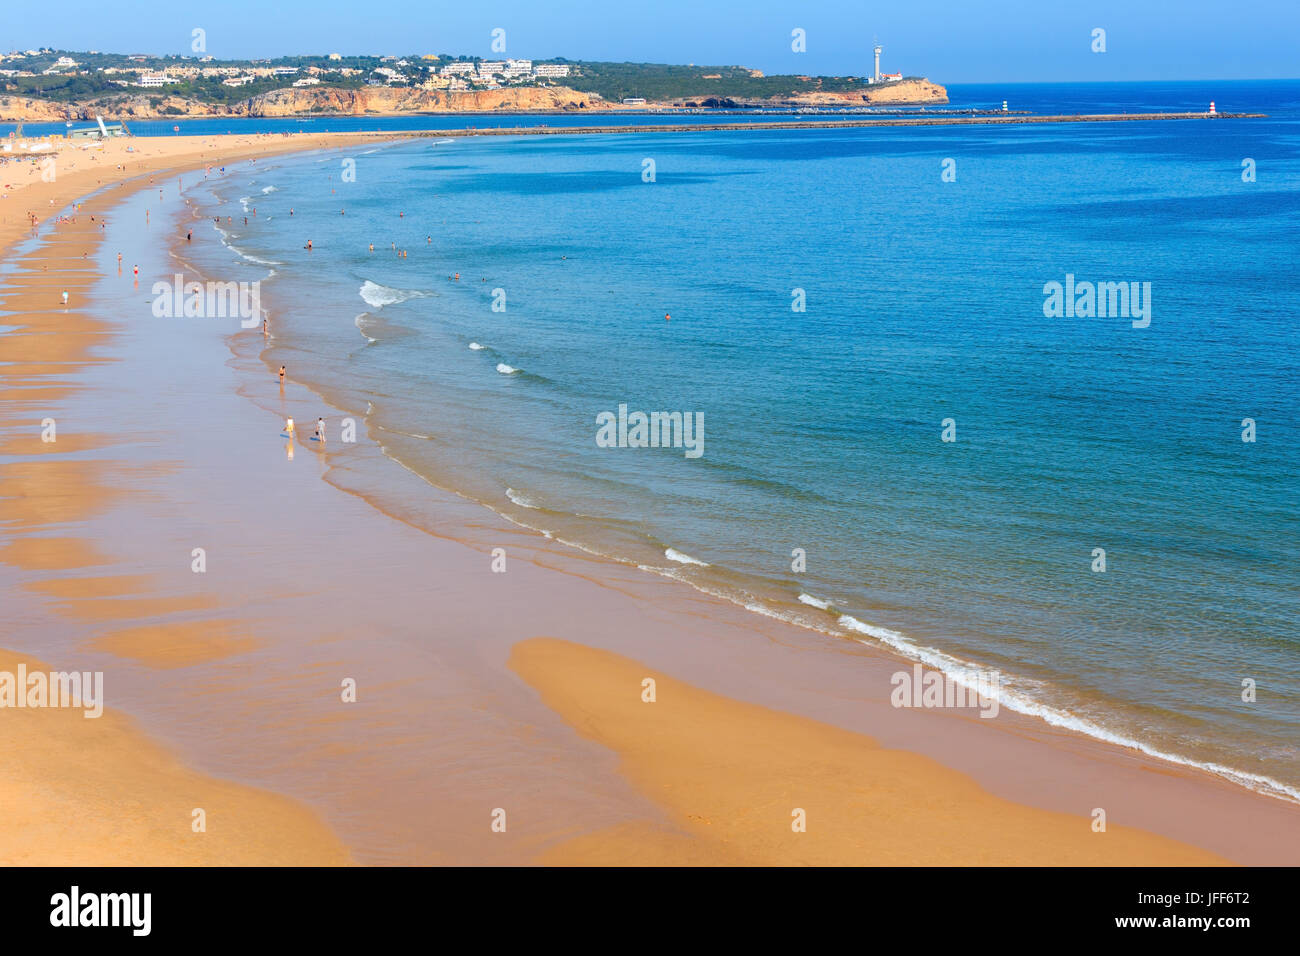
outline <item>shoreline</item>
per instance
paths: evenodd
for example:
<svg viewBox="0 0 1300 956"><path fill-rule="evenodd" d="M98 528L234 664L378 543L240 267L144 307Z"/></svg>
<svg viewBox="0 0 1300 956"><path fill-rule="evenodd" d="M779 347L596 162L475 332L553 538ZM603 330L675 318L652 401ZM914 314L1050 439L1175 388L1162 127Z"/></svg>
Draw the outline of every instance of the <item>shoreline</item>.
<svg viewBox="0 0 1300 956"><path fill-rule="evenodd" d="M726 635L727 646L735 648L738 636L748 640L755 634L768 637L772 647L785 646L794 648L788 660L795 661L826 654L824 643L815 638L804 635L796 636L788 633L790 626L746 621L739 615L719 609L720 600L701 597L691 599L681 595L681 589L674 588L666 582L651 584L635 581L638 573L607 566L611 562L591 561L572 555L559 555L547 548L537 535L523 535L512 539L512 554L514 548L534 549L537 571L524 571L524 596L500 594L498 600L513 602L516 611L522 612L535 609L528 602L542 600L541 594L557 586L557 582L575 582L581 578L587 582L583 593L601 594L609 592L603 609L607 611L618 603L618 599L608 596L624 588L637 593L630 606L641 608L646 617L659 618L657 626L688 625L683 631L694 629L707 633L709 637L723 639L722 627L726 627L738 633ZM778 688L774 679L783 675L780 668L773 668L770 662L764 665L763 678L746 689L744 675L724 674L720 668L727 655L718 656L718 647L710 647L706 653L712 662L702 668L682 655L682 648L691 646L691 642L702 639L701 633L683 633L676 635L676 647L666 651L661 647L656 647L655 653L667 657L667 666L662 662L649 662L648 666L656 667L663 674L679 678L683 670L694 672L689 682L703 692L710 690L700 681L720 685L733 691L742 691L731 703L738 707L753 706L742 702L745 697L766 697L776 704L785 699L785 703L794 705L791 712L796 713L810 706L809 699L789 698L789 691ZM1108 766L1115 770L1115 764L1141 764L1144 759L1108 752L1115 749L1090 741L1086 743L1068 739L1069 735L1054 734L1049 728L1026 729L1033 721L1010 721L1013 728L1008 740L1003 742L1000 760L1007 766L1020 766L1022 773L1025 766L1024 762L1006 755L1016 753L1015 738L1026 732L1037 736L1040 742L1056 737L1065 738L1057 741L1058 747L1057 760L1077 760L1080 751L1086 751L1089 759L1100 759L1100 766ZM491 524L482 520L476 521L468 517L470 508L477 509L481 506L466 503L466 509L459 512L459 517L471 528L468 534L466 527L457 526L449 535L445 529L433 530L425 528L415 532L418 538L403 537L403 548L409 546L413 553L422 553L433 546L422 539L438 534L449 543L443 550L452 555L451 559L433 563L455 576L455 569L462 560L462 553L467 547L472 551L482 551L482 539L473 532L472 526ZM925 723L928 727L918 736L927 738L939 727L949 726L954 728L963 723L968 724L960 738L967 742L988 737L980 727L980 721L972 722L959 716L951 715L933 715L943 723L935 725L926 714L907 717L895 714L891 731L896 736L917 735L918 727L902 728L901 724ZM1174 780L1173 792L1185 792L1189 788L1198 790L1199 795L1196 800L1187 801L1205 803L1210 795L1217 792L1228 804L1244 808L1263 798L1252 794L1249 798L1227 795L1216 789L1217 783L1199 778L1205 776L1166 767L1161 773ZM576 747L572 752L563 751L571 757L587 760L594 759L591 750L577 746L562 735L558 720L545 721L545 714L530 712L527 718L536 721L534 729L545 728L545 733L554 735L553 742L560 748ZM568 667L561 666L549 672L540 665L531 672L536 681L529 681L541 689L543 700L549 694L558 694L556 682L564 679ZM834 654L836 664L845 653L851 661L871 660L875 666L890 667L889 654L864 647L856 652L844 648L840 654ZM372 514L357 518L353 530L361 529L379 539L380 552L393 531L380 529L381 518ZM77 497L87 481L94 480L93 469L75 469L66 478L64 493ZM468 592L483 594L486 580L483 575L462 570L458 573ZM392 514L382 506L382 496L365 497L365 508L374 507L412 529L420 528L418 524ZM569 846L565 860L599 858L596 847ZM147 660L156 655L160 649L159 645L144 634L144 654L137 657ZM683 822L679 810L668 810L670 826L685 827L680 831L689 833L691 824ZM163 487L172 489L166 494L176 495L175 482L181 479L160 473L157 478ZM611 748L622 752L637 746L637 737L619 739ZM513 622L515 631L522 627L525 632L541 625L542 621L527 619ZM503 656L514 655L516 648L524 648L525 644L515 641L505 644ZM832 722L842 727L845 722L852 723L855 718L848 717L841 709ZM262 412L255 403L248 403L241 397L239 400L254 409L253 417L260 418L269 416L269 410ZM811 675L826 675L826 671L819 665L803 672L805 679ZM564 832L562 828L553 832L549 839L552 847L566 845L565 841L557 839L555 834ZM220 655L237 657L242 651L226 647L218 649ZM656 611L656 597L668 595L668 606ZM484 532L489 539L502 534L501 529L490 527ZM1294 819L1294 811L1289 818L1265 811L1261 815L1274 819ZM227 512L226 519L236 522L248 520L235 513ZM326 580L337 580L337 567L332 573L328 569L322 573ZM72 512L55 516L65 519L76 519L79 510L74 508ZM872 719L887 725L892 722L878 713L873 713ZM309 449L301 439L298 443L305 459L317 456L305 454ZM618 788L611 782L610 789L617 799L628 800L625 796L615 792ZM330 461L320 476L327 477L335 465ZM311 531L309 522L305 527L297 527L304 534L310 536ZM11 514L15 520L29 520L21 517L21 511L16 510ZM315 482L322 487L342 487L328 482ZM783 660L782 652L773 650L774 660ZM124 197L114 197L119 199L113 209L122 208ZM593 823L589 827L588 840L591 832L602 830ZM129 624L130 620L114 621L114 627ZM692 609L688 614L680 613L684 605L690 605ZM1197 827L1194 822L1184 829L1196 833ZM928 828L923 821L917 825L920 833ZM523 858L533 859L536 853L522 853ZM385 139L404 138L393 134L384 134ZM1078 817L1081 826L1087 827L1086 817ZM646 631L638 631L633 636L647 637ZM915 862L926 862L923 851ZM824 737L826 731L812 733L814 737ZM547 608L552 614L564 608ZM613 129L606 132L624 132L628 129ZM307 480L314 482L317 476L307 475ZM373 134L367 134L367 141L374 142ZM302 517L295 517L295 526L301 523ZM451 600L449 592L439 600ZM102 610L91 614L92 618L103 614ZM494 673L494 680L501 681L501 675ZM512 131L502 131L502 135L519 133ZM434 135L447 135L446 131L437 131ZM709 623L692 622L693 617ZM724 710L734 709L722 704L718 704ZM247 388L250 383L244 379L241 384ZM579 759L574 766L586 766ZM627 805L634 808L637 802L631 801ZM402 489L395 492L400 501ZM1045 798L1039 793L1039 802L1045 802ZM658 779L652 772L647 779ZM141 186L135 193L142 193L145 187ZM270 634L266 640L273 640L276 635ZM643 782L640 789L645 789L649 784ZM11 250L5 249L7 261ZM842 728L838 733L851 733ZM835 714L833 706L827 714ZM558 571L553 565L563 565ZM513 685L508 682L503 685L508 688ZM665 821L659 820L657 825L663 825ZM433 606L439 606L439 601L434 601ZM489 625L494 616L489 614ZM1231 845L1231 840L1220 840ZM861 734L862 728L853 728ZM686 745L679 743L673 746L681 747ZM1153 806L1152 811L1159 810L1158 806ZM104 573L102 567L96 574ZM684 852L679 843L678 851ZM298 148L314 148L309 145ZM1193 820L1199 814L1192 813ZM873 707L880 702L872 701ZM57 396L42 396L51 399ZM296 733L303 735L301 728ZM209 452L209 463L213 453ZM521 854L517 848L514 854ZM351 490L352 495L360 494ZM311 515L305 516L310 522ZM538 618L546 618L545 613ZM1174 858L1183 859L1175 854ZM611 678L599 678L603 681ZM557 572L561 577L554 577ZM101 547L105 542L99 541ZM320 725L312 725L318 729Z"/></svg>
<svg viewBox="0 0 1300 956"><path fill-rule="evenodd" d="M945 645L901 633L897 625L868 624L844 610L804 593L811 601L796 605L792 588L769 578L750 576L720 563L715 566L730 578L726 583L685 576L695 559L683 554L683 564L674 568L671 558L647 562L633 550L603 547L610 541L572 533L577 525L556 524L555 520L575 517L574 505L550 504L541 512L511 513L505 503L514 492L508 488L494 500L484 487L457 484L455 475L417 464L391 449L401 432L386 434L383 425L368 424L368 437L383 450L383 459L413 473L430 486L485 511L525 533L548 538L542 549L579 550L597 566L606 565L689 588L709 601L723 603L749 617L766 617L819 638L851 642L907 667L917 664L956 680L983 666L944 650ZM1300 792L1294 784L1265 773L1178 751L1173 738L1149 734L1145 736L1106 723L1060 695L1034 694L1022 689L1003 687L1000 706L1044 727L1046 732L1076 734L1098 744L1145 757L1162 765L1216 778L1235 788L1294 807L1300 806ZM336 485L361 496L386 514L431 534L447 535L468 544L478 538L449 530L418 510L385 502L361 481ZM310 376L298 379L332 408L340 408L360 422L369 419L365 401L358 405L337 383ZM262 301L273 313L295 309L296 301L281 299L273 283ZM281 361L273 347L258 351L255 359L271 377ZM1009 666L1001 676L1020 685L1029 680ZM653 539L661 556L666 543L675 554L680 541ZM232 352L239 356L238 333L230 338ZM325 480L334 481L327 470Z"/></svg>
<svg viewBox="0 0 1300 956"><path fill-rule="evenodd" d="M1045 719L1041 707L1015 708L1018 714L1041 733L1076 735L1101 748L1128 753L1133 759L1150 760L1170 772L1184 772L1196 777L1210 778L1252 798L1261 798L1295 809L1295 800L1283 794L1285 786L1259 777L1270 785L1268 790L1251 787L1245 780L1258 778L1250 773L1229 768L1214 769L1188 758L1162 754L1150 745L1120 741L1110 734L1092 733L1073 725L1079 718L1067 722ZM669 575L658 575L655 571L618 556L595 552L556 538L538 545L545 565L549 568L556 541L568 556L595 567L594 575L615 571L636 577L645 571L667 585L667 592L681 594L678 585L685 585L715 613L724 602L730 611L739 611L741 619L752 620L752 614L766 614L722 594ZM425 532L487 551L487 544L464 528L449 530L445 523L437 524L391 501L363 481L339 481L334 478L330 467L322 477L334 486L360 497L384 514ZM438 482L384 451L384 465L397 464L436 491L447 494L469 505L472 510L483 509L534 540L544 533L537 527L514 519L487 502ZM852 640L878 659L911 665L917 659L903 652L824 628L782 619L781 625L810 633L816 639L828 637L835 641ZM337 392L326 383L308 381L303 383L331 407L364 420L365 414L340 402ZM245 358L272 376L281 359L273 358L273 349L255 349ZM231 352L240 357L238 333L230 336ZM379 445L384 437L375 433L372 425L369 437ZM271 292L272 314L278 308ZM579 556L573 549L578 547L585 553Z"/></svg>
<svg viewBox="0 0 1300 956"><path fill-rule="evenodd" d="M9 865L349 865L352 857L313 811L292 798L206 775L178 761L171 748L160 746L117 706L102 707L89 721L74 707L4 708L0 756L8 770L0 795L12 825L0 847L0 860ZM74 311L87 298L93 273L79 262L103 244L104 211L113 201L105 193L124 184L129 194L149 188L144 180L154 166L78 197L85 175L52 187L41 192L58 214L77 209L67 221L56 221L26 241L7 230L0 243L6 269L6 363L0 366L5 431L22 421L11 417L25 406L56 407L80 389L67 379L105 360L91 352L109 338L104 324L67 308L55 309L55 287L72 290ZM35 445L11 432L3 446L5 462L0 468L0 517L6 532L0 562L45 573L80 567L102 569L109 559L85 539L47 536L45 532L112 502L115 492L99 484L99 469L78 455L112 443L86 433ZM79 617L86 607L134 590L140 581L126 576L45 579L36 590L66 598ZM0 650L0 669L9 674L45 667L36 656L6 649ZM105 614L129 617L146 610L128 601Z"/></svg>

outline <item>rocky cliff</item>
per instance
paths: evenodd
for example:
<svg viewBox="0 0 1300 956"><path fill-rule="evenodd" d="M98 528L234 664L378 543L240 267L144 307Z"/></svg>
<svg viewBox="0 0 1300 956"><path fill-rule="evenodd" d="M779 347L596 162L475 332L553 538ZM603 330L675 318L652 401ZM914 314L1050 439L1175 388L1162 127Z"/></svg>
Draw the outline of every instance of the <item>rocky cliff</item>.
<svg viewBox="0 0 1300 956"><path fill-rule="evenodd" d="M565 87L519 87L467 92L430 91L412 87L365 87L358 89L310 87L281 89L228 105L204 103L161 93L114 95L69 105L38 99L0 96L0 121L47 122L67 119L92 120L97 113L108 119L157 119L225 116L284 117L310 114L375 115L453 112L553 112L608 109L601 100Z"/></svg>
<svg viewBox="0 0 1300 956"><path fill-rule="evenodd" d="M478 91L453 92L405 87L367 87L355 90L314 87L276 90L246 101L242 115L265 117L294 116L309 113L364 115L446 112L520 112L601 109L600 101L566 87L520 87Z"/></svg>
<svg viewBox="0 0 1300 956"><path fill-rule="evenodd" d="M782 98L779 102L805 106L845 106L948 103L946 88L927 79L921 78L873 86L865 86L859 90L847 92L813 92Z"/></svg>
<svg viewBox="0 0 1300 956"><path fill-rule="evenodd" d="M351 89L319 86L281 89L230 104L210 104L157 92L115 94L72 105L32 98L0 97L0 121L51 122L67 119L92 120L98 113L107 120L188 118L222 116L287 117L312 114L349 115L389 115L431 113L599 111L625 108L566 87L517 87L494 90L454 92L406 87L366 87ZM752 105L840 106L947 103L946 89L923 78L845 92L818 91L748 103ZM651 105L671 108L672 102ZM720 105L739 105L728 99Z"/></svg>

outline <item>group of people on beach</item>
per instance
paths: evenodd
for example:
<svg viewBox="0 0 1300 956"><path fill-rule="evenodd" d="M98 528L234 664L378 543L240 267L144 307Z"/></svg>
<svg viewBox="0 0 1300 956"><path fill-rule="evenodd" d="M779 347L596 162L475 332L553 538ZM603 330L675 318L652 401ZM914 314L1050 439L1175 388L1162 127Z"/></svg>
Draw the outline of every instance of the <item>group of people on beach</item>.
<svg viewBox="0 0 1300 956"><path fill-rule="evenodd" d="M323 417L318 417L316 424L314 439L319 441L322 445L326 443L326 425ZM296 435L294 419L289 416L286 420L284 431L286 435L292 439ZM282 364L279 369L278 374L281 392L283 396L286 374L286 366Z"/></svg>

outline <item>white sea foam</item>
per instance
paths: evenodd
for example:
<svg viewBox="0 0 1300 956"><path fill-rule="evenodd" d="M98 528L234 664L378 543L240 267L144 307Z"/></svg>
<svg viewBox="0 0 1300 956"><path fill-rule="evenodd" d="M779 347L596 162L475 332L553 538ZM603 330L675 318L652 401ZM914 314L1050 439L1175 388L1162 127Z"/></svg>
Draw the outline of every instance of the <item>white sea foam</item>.
<svg viewBox="0 0 1300 956"><path fill-rule="evenodd" d="M673 561L683 564L695 565L705 567L709 567L708 563L701 561L673 548L670 547L665 550L665 557Z"/></svg>
<svg viewBox="0 0 1300 956"><path fill-rule="evenodd" d="M486 347L476 342L472 342L467 346L471 350L482 350Z"/></svg>
<svg viewBox="0 0 1300 956"><path fill-rule="evenodd" d="M1198 761L1161 750L1144 742L1106 728L1091 720L1043 703L1037 697L1016 689L1016 684L1031 685L1036 683L1001 674L999 703L1013 711L1041 719L1050 725L1074 731L1174 763L1205 770L1253 790L1294 802L1300 802L1300 790L1269 777L1238 770L1214 763ZM955 683L972 690L977 689L981 668L932 648L914 643L896 631L867 624L849 615L842 615L837 622L848 631L867 636L896 650L911 660L918 661L943 673Z"/></svg>
<svg viewBox="0 0 1300 956"><path fill-rule="evenodd" d="M505 363L497 363L496 369L500 374L507 375L517 374L520 370Z"/></svg>
<svg viewBox="0 0 1300 956"><path fill-rule="evenodd" d="M370 336L365 330L365 320L369 319L369 313L361 313L356 316L354 320L354 324L358 330L367 340L371 344L376 343L378 340Z"/></svg>
<svg viewBox="0 0 1300 956"><path fill-rule="evenodd" d="M431 293L419 290L408 290L396 289L379 284L366 279L359 290L360 297L370 306L375 309L379 309L385 306L404 302L414 298L425 297Z"/></svg>
<svg viewBox="0 0 1300 956"><path fill-rule="evenodd" d="M541 508L535 501L535 500L524 494L519 492L512 488L507 488L506 494L509 500L522 507L535 510Z"/></svg>
<svg viewBox="0 0 1300 956"><path fill-rule="evenodd" d="M279 262L264 259L248 253L229 243L225 243L228 249L241 257L247 261L264 266L271 267L284 264Z"/></svg>
<svg viewBox="0 0 1300 956"><path fill-rule="evenodd" d="M277 187L273 185L270 185L265 187L260 191L264 194L268 194L272 192L278 191Z"/></svg>
<svg viewBox="0 0 1300 956"><path fill-rule="evenodd" d="M1243 771L1215 763L1199 761L1168 752L1103 726L1095 721L1040 702L1052 692L1048 684L1001 673L999 685L999 703L1012 711L1043 720L1048 725L1068 729L1178 765L1200 769L1259 793L1300 804L1300 789L1267 776ZM867 644L883 645L910 661L919 662L941 672L961 686L978 691L980 675L987 675L988 669L936 649L917 643L898 631L870 624L845 613L837 617L838 630L809 618L771 608L747 595L744 599L701 580L691 580L677 570L637 564L642 570L686 584L694 589L738 605L747 611L817 632L847 636ZM515 525L539 532L559 543L590 554L629 564L624 558L594 550L579 543L559 537L507 515L501 515ZM668 559L679 564L703 566L707 564L669 547L664 553ZM823 610L831 609L829 603L801 592L799 602ZM508 488L507 495L518 504L529 507L518 493ZM488 505L497 515L502 512Z"/></svg>
<svg viewBox="0 0 1300 956"><path fill-rule="evenodd" d="M434 440L433 436L417 433L406 432L399 429L377 425L378 430L388 433L401 435L424 440Z"/></svg>

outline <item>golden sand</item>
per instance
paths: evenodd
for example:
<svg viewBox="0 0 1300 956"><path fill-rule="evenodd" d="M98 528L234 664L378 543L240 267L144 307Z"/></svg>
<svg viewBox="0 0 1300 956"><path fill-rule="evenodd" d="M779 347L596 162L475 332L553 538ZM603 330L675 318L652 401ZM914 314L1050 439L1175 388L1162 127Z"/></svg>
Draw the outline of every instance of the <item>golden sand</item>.
<svg viewBox="0 0 1300 956"><path fill-rule="evenodd" d="M993 797L964 775L918 754L880 748L871 738L814 721L718 696L676 680L622 656L562 640L538 637L515 645L509 665L581 734L617 752L627 779L668 812L678 832L647 824L621 827L572 840L547 854L546 863L656 865L686 863L775 865L1216 865L1230 862L1208 852L1112 822L1103 833L1093 832L1091 818L1044 811ZM656 701L642 701L642 680L655 679ZM806 832L794 831L798 810L805 814Z"/></svg>
<svg viewBox="0 0 1300 956"><path fill-rule="evenodd" d="M0 717L0 865L334 865L350 863L348 851L314 812L286 797L216 779L187 769L109 707L98 719L86 719L79 709L4 709ZM130 483L109 484L113 462L62 457L111 444L104 436L64 434L49 444L39 440L47 407L80 391L67 377L89 363L105 361L100 347L111 340L111 327L79 311L97 275L85 258L104 240L100 226L105 210L124 193L112 191L81 205L76 222L59 223L43 235L39 247L18 258L0 296L7 326L0 372L0 404L7 429L0 453L18 458L0 467L0 563L28 571L75 571L111 563L95 542L60 534L60 527L97 515L130 489ZM57 177L46 183L36 165L9 168L0 211L0 252L33 233L28 213L46 221L73 200L99 187L151 174L159 178L187 168L317 146L375 140L367 135L322 137L196 137L111 141L91 151L64 144L56 156ZM256 646L245 625L221 616L214 620L158 623L112 631L93 641L94 648L160 669L180 668L240 654ZM213 607L211 597L151 594L148 577L98 574L26 582L29 590L65 600L60 610L92 621L151 620ZM21 658L0 649L0 670L12 671ZM195 832L193 810L205 811L206 832ZM48 669L25 657L29 669Z"/></svg>
<svg viewBox="0 0 1300 956"><path fill-rule="evenodd" d="M47 536L26 536L12 539L0 545L0 563L28 570L52 571L108 565L110 559L99 550L95 543L83 538Z"/></svg>
<svg viewBox="0 0 1300 956"><path fill-rule="evenodd" d="M128 658L156 669L173 669L219 660L252 650L258 643L249 633L247 625L238 621L222 619L141 626L110 632L92 641L87 648ZM168 612L159 608L164 602L155 600L137 603L142 616L154 616Z"/></svg>
<svg viewBox="0 0 1300 956"><path fill-rule="evenodd" d="M144 865L337 865L350 863L349 853L313 811L285 797L192 772L137 730L128 719L107 708L99 718L87 719L82 710L70 708L5 708L0 714L0 865L83 866ZM30 672L51 670L46 664L0 649L0 671L14 672L21 661ZM204 832L195 832L195 809L203 811Z"/></svg>

